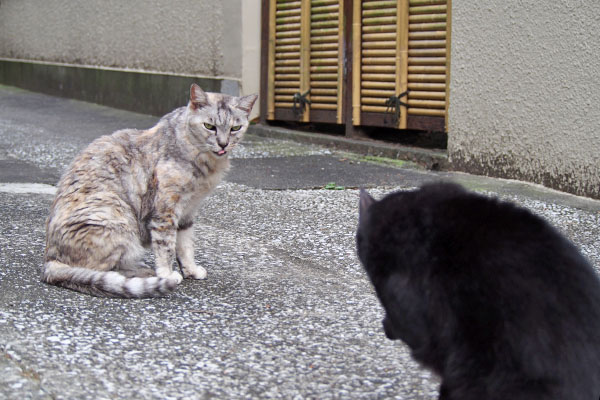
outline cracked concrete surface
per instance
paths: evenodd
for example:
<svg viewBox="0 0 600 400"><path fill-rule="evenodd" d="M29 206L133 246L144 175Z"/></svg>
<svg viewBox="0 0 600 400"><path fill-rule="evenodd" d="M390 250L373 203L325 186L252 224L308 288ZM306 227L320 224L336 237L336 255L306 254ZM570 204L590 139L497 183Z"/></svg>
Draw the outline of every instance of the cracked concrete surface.
<svg viewBox="0 0 600 400"><path fill-rule="evenodd" d="M52 185L77 151L99 135L124 127L148 128L157 118L69 100L68 101L0 86L0 284L0 399L206 399L210 398L361 399L437 399L438 380L415 363L402 343L387 341L379 324L383 313L355 255L354 244L359 186L367 186L376 198L394 190L413 187L430 180L453 179L470 188L515 201L550 220L578 245L597 269L600 265L600 202L570 195L523 183L450 173L438 173L360 162L324 148L275 139L249 136L235 154L231 174L203 204L195 225L197 262L208 270L207 281L184 281L172 295L162 299L122 300L96 298L39 283L44 244L44 223L53 195ZM346 190L322 189L330 181Z"/></svg>

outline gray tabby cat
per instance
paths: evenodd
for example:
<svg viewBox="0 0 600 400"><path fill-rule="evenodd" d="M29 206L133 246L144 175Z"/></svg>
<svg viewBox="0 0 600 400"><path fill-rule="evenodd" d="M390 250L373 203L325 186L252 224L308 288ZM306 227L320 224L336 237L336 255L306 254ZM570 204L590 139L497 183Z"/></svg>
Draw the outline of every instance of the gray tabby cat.
<svg viewBox="0 0 600 400"><path fill-rule="evenodd" d="M221 94L205 92L194 83L190 90L190 100L187 107L181 107L166 115L152 128L142 131L131 129L117 131L111 135L98 138L77 156L60 180L47 222L45 261L42 271L43 282L98 296L136 298L160 296L171 292L183 278L204 279L207 271L194 263L193 222L201 200L215 188L229 168L228 155L241 139L249 124L248 117L257 96L234 97ZM142 263L144 247L151 247L155 257L155 272ZM171 268L176 258L184 276Z"/></svg>

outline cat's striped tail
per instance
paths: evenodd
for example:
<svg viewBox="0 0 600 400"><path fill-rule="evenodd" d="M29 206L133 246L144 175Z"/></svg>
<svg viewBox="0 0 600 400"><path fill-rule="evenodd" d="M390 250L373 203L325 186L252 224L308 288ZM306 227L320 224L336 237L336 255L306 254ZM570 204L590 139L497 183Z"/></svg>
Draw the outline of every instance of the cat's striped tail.
<svg viewBox="0 0 600 400"><path fill-rule="evenodd" d="M86 268L72 266L56 261L47 261L42 267L42 282L63 287L80 292L100 297L133 298L145 298L165 296L173 291L178 284L177 280L155 277L127 277L115 271L99 271Z"/></svg>

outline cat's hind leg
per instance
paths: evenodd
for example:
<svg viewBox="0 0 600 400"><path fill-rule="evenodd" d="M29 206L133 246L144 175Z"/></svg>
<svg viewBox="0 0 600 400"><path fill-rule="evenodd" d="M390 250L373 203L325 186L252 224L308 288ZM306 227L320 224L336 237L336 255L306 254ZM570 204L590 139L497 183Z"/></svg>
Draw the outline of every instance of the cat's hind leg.
<svg viewBox="0 0 600 400"><path fill-rule="evenodd" d="M129 278L139 277L140 278L157 277L156 272L142 261L145 250L141 243L137 242L136 238L131 238L127 247L123 246L123 251L118 261L115 265L114 270Z"/></svg>
<svg viewBox="0 0 600 400"><path fill-rule="evenodd" d="M207 271L202 267L195 264L194 257L194 243L193 241L194 237L193 226L190 226L185 229L180 229L177 231L176 248L176 253L177 261L182 271L184 278L199 279L205 279L207 275Z"/></svg>
<svg viewBox="0 0 600 400"><path fill-rule="evenodd" d="M141 261L139 261L134 263L120 264L116 270L128 278L138 277L142 278L153 277L157 277L156 272L152 268Z"/></svg>

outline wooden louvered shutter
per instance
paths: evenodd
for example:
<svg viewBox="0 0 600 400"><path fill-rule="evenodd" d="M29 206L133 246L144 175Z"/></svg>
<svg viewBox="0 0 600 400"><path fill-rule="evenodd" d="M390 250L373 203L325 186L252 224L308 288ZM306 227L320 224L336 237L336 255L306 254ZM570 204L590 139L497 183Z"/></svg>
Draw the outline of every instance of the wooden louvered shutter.
<svg viewBox="0 0 600 400"><path fill-rule="evenodd" d="M266 120L288 120L308 122L327 122L437 131L446 131L449 73L450 19L451 0L264 0L263 6L268 10L268 28L263 31L263 47L266 51L263 95L266 99ZM345 28L345 20L352 20L351 27ZM344 65L345 59L352 59L352 65ZM351 70L347 80L344 75L347 68ZM351 34L351 38L345 38L343 34Z"/></svg>
<svg viewBox="0 0 600 400"><path fill-rule="evenodd" d="M293 104L293 95L300 91L300 62L301 32L301 1L279 1L271 0L269 12L269 41L268 102L267 119L296 119L284 111L283 115L276 115L275 109L281 109L285 111L291 111Z"/></svg>
<svg viewBox="0 0 600 400"><path fill-rule="evenodd" d="M402 129L445 130L448 65L447 55L449 50L447 15L448 0L363 0L353 2L353 125L393 126ZM399 103L408 104L408 108Z"/></svg>
<svg viewBox="0 0 600 400"><path fill-rule="evenodd" d="M310 33L310 79L311 121L342 123L342 100L343 58L343 0L311 0Z"/></svg>
<svg viewBox="0 0 600 400"><path fill-rule="evenodd" d="M382 114L387 112L386 101L391 97L401 93L405 90L406 78L402 79L401 73L405 68L406 61L399 58L406 53L405 46L403 51L399 38L399 24L398 11L407 8L403 5L407 0L394 0L388 1L372 0L354 1L353 22L353 125L359 125L365 122L372 125L374 120L380 119ZM403 128L405 124L398 121L398 126ZM401 118L405 119L405 112L401 112Z"/></svg>
<svg viewBox="0 0 600 400"><path fill-rule="evenodd" d="M408 33L408 73L409 105L408 114L418 116L429 116L446 118L447 112L447 90L449 78L449 33L450 28L448 14L449 8L446 0L410 0Z"/></svg>
<svg viewBox="0 0 600 400"><path fill-rule="evenodd" d="M343 15L341 11L344 0L270 0L269 54L268 105L267 119L290 120L342 123L342 109ZM303 113L299 111L298 96L310 101L302 106Z"/></svg>

